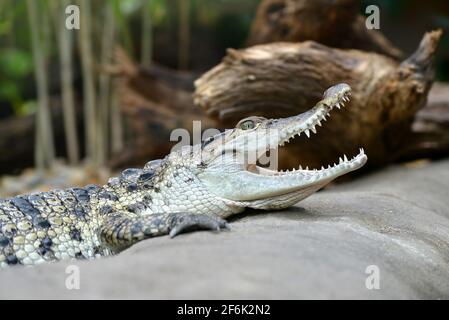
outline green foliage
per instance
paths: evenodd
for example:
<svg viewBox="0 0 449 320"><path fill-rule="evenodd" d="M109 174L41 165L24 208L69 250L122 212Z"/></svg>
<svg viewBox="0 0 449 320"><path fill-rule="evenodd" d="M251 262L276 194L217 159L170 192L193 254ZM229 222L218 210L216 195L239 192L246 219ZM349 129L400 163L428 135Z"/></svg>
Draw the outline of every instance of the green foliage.
<svg viewBox="0 0 449 320"><path fill-rule="evenodd" d="M126 17L126 12L132 12L130 3L137 2L134 0L112 0L112 4L115 17L117 24L119 35L124 44L125 49L128 55L133 58L134 54L132 41L131 34L128 23ZM125 10L122 8L128 8Z"/></svg>
<svg viewBox="0 0 449 320"><path fill-rule="evenodd" d="M19 79L25 76L29 75L33 67L33 63L31 53L17 48L8 48L0 52L0 68L2 76L10 77L14 79Z"/></svg>
<svg viewBox="0 0 449 320"><path fill-rule="evenodd" d="M15 48L8 48L0 51L0 100L5 100L10 102L17 114L24 114L29 109L24 108L24 104L21 97L21 93L23 89L24 79L32 74L33 63L31 53Z"/></svg>

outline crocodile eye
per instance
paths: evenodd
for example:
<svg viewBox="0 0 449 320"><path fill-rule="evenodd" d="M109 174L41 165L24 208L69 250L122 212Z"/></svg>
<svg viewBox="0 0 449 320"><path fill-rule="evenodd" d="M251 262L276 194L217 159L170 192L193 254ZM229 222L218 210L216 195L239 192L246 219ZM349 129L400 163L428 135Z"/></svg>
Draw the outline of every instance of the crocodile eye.
<svg viewBox="0 0 449 320"><path fill-rule="evenodd" d="M255 127L255 122L252 120L247 120L245 121L240 124L240 128L243 130L247 130L252 129Z"/></svg>

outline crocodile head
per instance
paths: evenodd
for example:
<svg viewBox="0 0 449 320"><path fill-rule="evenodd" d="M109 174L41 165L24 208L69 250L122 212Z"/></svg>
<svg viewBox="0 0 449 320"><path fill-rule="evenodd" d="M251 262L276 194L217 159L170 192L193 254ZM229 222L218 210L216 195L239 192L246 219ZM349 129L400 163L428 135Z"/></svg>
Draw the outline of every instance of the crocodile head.
<svg viewBox="0 0 449 320"><path fill-rule="evenodd" d="M211 193L233 205L241 207L249 207L262 209L283 208L287 207L310 195L336 178L344 174L362 167L368 160L362 148L357 156L349 160L344 156L339 159L339 163L319 170L299 167L290 171L279 171L258 165L261 159L266 159L266 152L270 150L275 152L279 146L283 145L296 136L303 134L309 137L311 133L316 133L316 127L321 125L333 108L340 108L349 98L352 89L346 84L339 84L326 90L323 97L310 111L292 117L276 119L266 119L262 117L251 117L241 120L235 128L209 138L197 147L195 154L201 156L201 165L195 174Z"/></svg>

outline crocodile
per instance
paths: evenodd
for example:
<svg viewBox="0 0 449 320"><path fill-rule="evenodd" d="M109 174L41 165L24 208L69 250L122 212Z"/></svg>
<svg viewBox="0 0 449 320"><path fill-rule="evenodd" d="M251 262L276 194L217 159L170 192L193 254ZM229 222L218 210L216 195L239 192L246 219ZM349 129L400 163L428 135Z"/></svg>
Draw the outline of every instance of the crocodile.
<svg viewBox="0 0 449 320"><path fill-rule="evenodd" d="M150 161L141 169L126 169L118 176L110 178L105 186L91 185L81 188L75 188L23 195L0 200L0 266L4 268L13 265L32 265L66 259L88 259L114 255L142 240L157 236L168 235L172 237L184 232L201 229L206 230L222 230L228 228L227 218L248 208L267 210L276 210L286 208L311 195L339 176L362 167L368 159L362 147L350 161L344 154L337 164L319 169L301 168L284 171L262 166L257 160L270 149L276 149L295 137L304 133L308 138L329 115L332 109L342 107L349 99L351 89L348 84L341 83L326 90L322 99L311 109L304 113L286 118L270 119L254 116L241 120L234 128L220 132L193 146L185 146L172 151L163 159ZM250 155L257 161L250 161Z"/></svg>

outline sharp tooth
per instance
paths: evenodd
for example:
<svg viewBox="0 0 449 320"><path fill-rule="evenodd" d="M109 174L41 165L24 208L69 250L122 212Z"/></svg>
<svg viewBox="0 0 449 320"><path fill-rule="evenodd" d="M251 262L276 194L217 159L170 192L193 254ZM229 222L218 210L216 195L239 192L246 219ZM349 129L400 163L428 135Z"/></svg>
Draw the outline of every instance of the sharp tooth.
<svg viewBox="0 0 449 320"><path fill-rule="evenodd" d="M310 132L309 129L306 129L305 132L305 133L309 139L310 136Z"/></svg>
<svg viewBox="0 0 449 320"><path fill-rule="evenodd" d="M326 169L322 166L321 169L322 170Z"/></svg>
<svg viewBox="0 0 449 320"><path fill-rule="evenodd" d="M315 134L316 134L316 130L315 126L311 128L312 132Z"/></svg>
<svg viewBox="0 0 449 320"><path fill-rule="evenodd" d="M321 126L321 121L319 119L317 122L318 127L319 126Z"/></svg>
<svg viewBox="0 0 449 320"><path fill-rule="evenodd" d="M341 107L339 103L337 103L336 106L339 110Z"/></svg>
<svg viewBox="0 0 449 320"><path fill-rule="evenodd" d="M344 161L347 162L348 160L346 155L344 155Z"/></svg>
<svg viewBox="0 0 449 320"><path fill-rule="evenodd" d="M343 160L340 156L339 158L339 163L342 163L343 161Z"/></svg>
<svg viewBox="0 0 449 320"><path fill-rule="evenodd" d="M299 170L302 170L302 166L300 164L299 166Z"/></svg>
<svg viewBox="0 0 449 320"><path fill-rule="evenodd" d="M327 169L330 169L331 167L331 165L329 164Z"/></svg>
<svg viewBox="0 0 449 320"><path fill-rule="evenodd" d="M306 170L309 170L308 166L306 166Z"/></svg>

